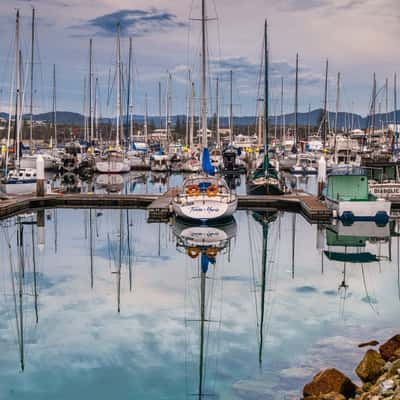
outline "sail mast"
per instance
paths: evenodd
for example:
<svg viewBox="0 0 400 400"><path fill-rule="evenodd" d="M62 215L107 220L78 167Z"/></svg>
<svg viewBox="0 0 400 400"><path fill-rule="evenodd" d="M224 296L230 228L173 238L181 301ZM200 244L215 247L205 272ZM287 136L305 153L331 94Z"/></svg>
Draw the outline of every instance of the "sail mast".
<svg viewBox="0 0 400 400"><path fill-rule="evenodd" d="M30 149L31 155L33 152L33 90L34 68L34 50L35 28L35 8L32 8L32 16L31 39L31 59L30 82Z"/></svg>
<svg viewBox="0 0 400 400"><path fill-rule="evenodd" d="M265 73L264 80L265 78L264 87L264 149L265 153L264 162L264 170L267 170L269 165L269 137L268 139L269 133L269 70L268 37L268 29L267 20L265 20L264 33L264 56L265 70L264 75Z"/></svg>
<svg viewBox="0 0 400 400"><path fill-rule="evenodd" d="M220 121L219 98L219 77L217 77L216 82L216 132L217 148L221 147L220 146Z"/></svg>
<svg viewBox="0 0 400 400"><path fill-rule="evenodd" d="M323 123L323 148L324 150L326 146L328 121L327 108L328 87L328 73L329 63L328 58L326 61L325 78L324 102Z"/></svg>
<svg viewBox="0 0 400 400"><path fill-rule="evenodd" d="M297 53L296 55L296 64L295 83L295 129L294 146L297 150L298 134L298 70L299 58Z"/></svg>
<svg viewBox="0 0 400 400"><path fill-rule="evenodd" d="M233 128L234 130L233 123L233 72L231 69L230 74L230 119L229 124L230 128L229 133L230 134L229 139L229 143L232 144L233 140Z"/></svg>
<svg viewBox="0 0 400 400"><path fill-rule="evenodd" d="M145 113L144 126L144 130L145 142L147 145L148 141L148 97L146 92L145 97Z"/></svg>
<svg viewBox="0 0 400 400"><path fill-rule="evenodd" d="M116 70L117 86L116 84L117 92L117 103L116 130L116 147L119 147L120 143L120 136L119 138L120 132L119 133L120 125L120 118L121 96L121 78L120 74L121 70L120 61L120 25L118 22L117 27L117 37L116 60Z"/></svg>
<svg viewBox="0 0 400 400"><path fill-rule="evenodd" d="M206 21L207 23L206 14L206 7L205 0L202 0L202 20L201 18L202 26L202 147L205 148L207 147L207 89L206 85L207 81L206 71L207 65L207 56L206 49L207 51L206 38Z"/></svg>
<svg viewBox="0 0 400 400"><path fill-rule="evenodd" d="M53 123L54 137L54 141L56 147L57 145L57 129L56 110L56 67L54 63L53 65Z"/></svg>
<svg viewBox="0 0 400 400"><path fill-rule="evenodd" d="M190 111L190 120L189 139L189 148L191 149L193 148L194 130L194 105L195 89L195 85L193 81L191 84L191 92Z"/></svg>
<svg viewBox="0 0 400 400"><path fill-rule="evenodd" d="M131 80L132 58L132 37L130 37L129 40L129 46L128 67L128 75L127 94L126 115L126 122L125 135L126 147L125 145L126 149L128 146L129 140L128 142L129 136L128 132L129 126L129 118L131 110L130 104L131 100Z"/></svg>
<svg viewBox="0 0 400 400"><path fill-rule="evenodd" d="M89 141L92 145L93 141L93 122L92 103L93 84L92 57L92 38L90 38L89 43Z"/></svg>
<svg viewBox="0 0 400 400"><path fill-rule="evenodd" d="M19 106L20 102L19 99L21 94L20 92L21 88L20 84L21 82L20 71L21 73L20 66L20 59L21 55L20 51L19 34L19 10L17 10L16 23L16 95L15 114L14 137L14 148L16 153L17 161L17 167L19 167L19 154L20 150L19 145L19 111L20 113Z"/></svg>

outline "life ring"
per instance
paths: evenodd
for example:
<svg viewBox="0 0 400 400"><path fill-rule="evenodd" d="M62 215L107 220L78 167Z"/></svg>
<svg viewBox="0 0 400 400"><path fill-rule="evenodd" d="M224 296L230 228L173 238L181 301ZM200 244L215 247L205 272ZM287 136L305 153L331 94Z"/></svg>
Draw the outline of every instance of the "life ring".
<svg viewBox="0 0 400 400"><path fill-rule="evenodd" d="M198 257L200 253L200 249L196 247L189 247L187 250L187 254L188 254L190 258L194 259Z"/></svg>
<svg viewBox="0 0 400 400"><path fill-rule="evenodd" d="M215 258L217 256L218 252L217 248L213 247L211 247L206 249L206 253L207 257L211 258Z"/></svg>
<svg viewBox="0 0 400 400"><path fill-rule="evenodd" d="M196 185L191 185L186 188L186 192L190 197L199 196L200 194L200 188Z"/></svg>
<svg viewBox="0 0 400 400"><path fill-rule="evenodd" d="M216 185L212 185L207 188L207 193L208 197L214 197L218 195L219 191L218 187Z"/></svg>

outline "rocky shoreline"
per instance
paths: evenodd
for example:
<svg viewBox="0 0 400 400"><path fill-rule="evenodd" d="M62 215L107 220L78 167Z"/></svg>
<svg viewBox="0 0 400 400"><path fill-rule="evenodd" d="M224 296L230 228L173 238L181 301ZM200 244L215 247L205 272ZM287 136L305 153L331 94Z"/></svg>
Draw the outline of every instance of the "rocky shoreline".
<svg viewBox="0 0 400 400"><path fill-rule="evenodd" d="M303 400L395 400L400 400L400 334L394 336L386 342L380 346L378 350L368 349L363 358L355 369L357 375L361 381L361 385L357 385L348 377L338 370L333 368L320 371L309 383L304 386L303 395ZM360 344L359 347L368 347L380 345L376 340L366 343Z"/></svg>

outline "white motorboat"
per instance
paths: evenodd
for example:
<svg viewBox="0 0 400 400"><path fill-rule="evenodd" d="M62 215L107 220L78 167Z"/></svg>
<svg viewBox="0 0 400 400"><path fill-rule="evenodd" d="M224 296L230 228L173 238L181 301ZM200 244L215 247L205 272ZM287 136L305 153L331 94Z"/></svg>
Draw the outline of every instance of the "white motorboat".
<svg viewBox="0 0 400 400"><path fill-rule="evenodd" d="M389 219L391 208L391 204L389 200L379 199L369 192L368 183L368 177L361 171L340 171L328 175L326 194L326 204L333 212L335 217L347 223L351 223L358 220L365 221L371 220L381 224L386 224Z"/></svg>
<svg viewBox="0 0 400 400"><path fill-rule="evenodd" d="M37 158L40 154L44 160L44 164L45 170L51 170L56 168L57 166L57 159L53 156L49 154L45 153L37 153L32 155L28 154L24 155L20 158L20 167L24 169L35 169L36 167Z"/></svg>
<svg viewBox="0 0 400 400"><path fill-rule="evenodd" d="M18 169L14 169L9 171L8 176L4 177L0 184L1 191L4 193L14 195L25 194L32 193L36 191L36 184L37 180L36 173L36 169L24 168L20 168Z"/></svg>
<svg viewBox="0 0 400 400"><path fill-rule="evenodd" d="M169 165L168 156L163 154L159 155L160 154L157 154L152 157L151 164L151 171L158 172L167 172L169 169Z"/></svg>

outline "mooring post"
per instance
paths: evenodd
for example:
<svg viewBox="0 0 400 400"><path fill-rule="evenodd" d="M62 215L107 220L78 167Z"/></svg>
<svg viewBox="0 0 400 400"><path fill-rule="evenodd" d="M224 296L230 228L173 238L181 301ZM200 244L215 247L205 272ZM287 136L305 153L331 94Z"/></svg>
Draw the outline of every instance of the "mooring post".
<svg viewBox="0 0 400 400"><path fill-rule="evenodd" d="M37 211L37 241L38 249L42 252L43 252L45 245L45 213L44 209L41 209Z"/></svg>
<svg viewBox="0 0 400 400"><path fill-rule="evenodd" d="M323 154L321 157L318 163L318 197L321 198L322 196L322 192L325 185L326 179L326 160Z"/></svg>
<svg viewBox="0 0 400 400"><path fill-rule="evenodd" d="M45 179L44 158L40 155L38 155L36 159L36 173L37 171L36 177L37 175L36 193L38 197L43 197L45 193L45 184L44 186L45 180Z"/></svg>

